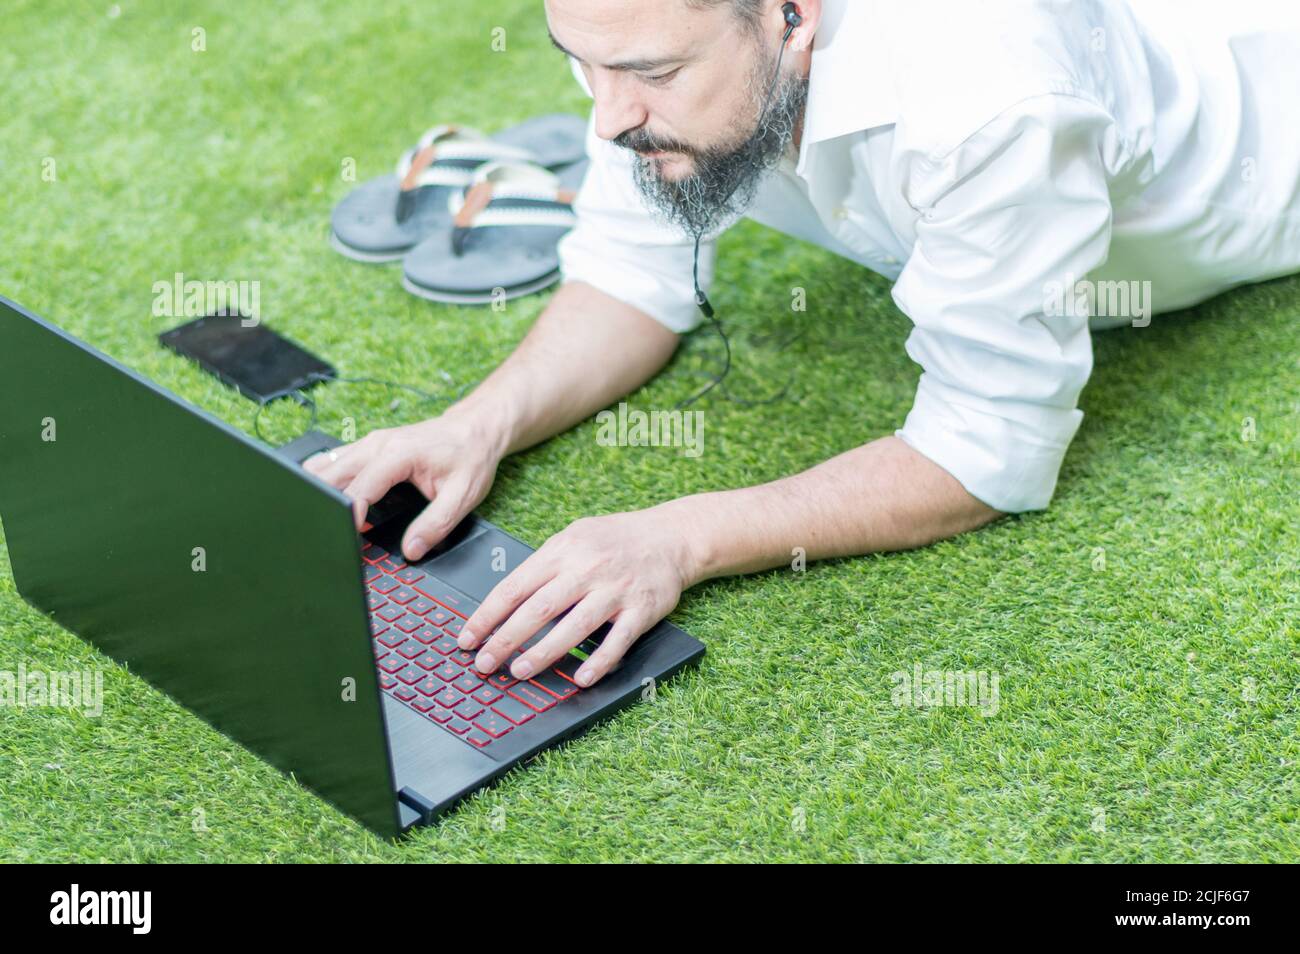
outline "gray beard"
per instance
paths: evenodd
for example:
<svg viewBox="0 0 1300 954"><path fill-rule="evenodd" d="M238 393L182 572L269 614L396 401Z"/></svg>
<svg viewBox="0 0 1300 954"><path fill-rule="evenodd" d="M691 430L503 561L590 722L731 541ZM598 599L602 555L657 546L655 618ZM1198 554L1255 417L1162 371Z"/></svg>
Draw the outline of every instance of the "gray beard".
<svg viewBox="0 0 1300 954"><path fill-rule="evenodd" d="M773 91L770 104L764 110L759 100L766 95L776 63L775 55L758 65L750 85L755 94L754 109L760 114L754 129L738 146L696 149L682 143L664 142L638 129L615 137L615 144L634 150L680 152L693 159L693 173L676 181L667 181L658 174L656 160L638 156L633 169L634 180L648 208L664 220L698 239L739 216L749 207L765 174L778 163L793 141L807 101L808 83L806 76L782 76Z"/></svg>

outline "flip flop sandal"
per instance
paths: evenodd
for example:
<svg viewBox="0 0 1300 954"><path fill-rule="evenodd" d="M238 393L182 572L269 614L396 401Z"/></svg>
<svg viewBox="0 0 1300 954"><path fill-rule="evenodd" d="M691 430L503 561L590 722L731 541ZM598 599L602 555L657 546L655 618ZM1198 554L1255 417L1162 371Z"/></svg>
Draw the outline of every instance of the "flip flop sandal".
<svg viewBox="0 0 1300 954"><path fill-rule="evenodd" d="M449 231L433 235L414 248L404 259L402 286L413 294L426 299L455 304L485 304L521 297L554 285L560 278L557 244L577 222L572 205L587 166L586 160L555 173L529 163L495 162L484 165L475 173L475 183L461 195L453 194L448 209L452 219Z"/></svg>
<svg viewBox="0 0 1300 954"><path fill-rule="evenodd" d="M344 256L363 262L385 262L399 259L426 237L449 226L448 198L472 183L475 169L489 161L531 162L547 168L562 168L584 159L586 121L574 114L552 114L534 118L489 137L474 129L449 125L435 126L423 135L416 146L402 155L393 174L365 182L336 205L331 218L331 245Z"/></svg>

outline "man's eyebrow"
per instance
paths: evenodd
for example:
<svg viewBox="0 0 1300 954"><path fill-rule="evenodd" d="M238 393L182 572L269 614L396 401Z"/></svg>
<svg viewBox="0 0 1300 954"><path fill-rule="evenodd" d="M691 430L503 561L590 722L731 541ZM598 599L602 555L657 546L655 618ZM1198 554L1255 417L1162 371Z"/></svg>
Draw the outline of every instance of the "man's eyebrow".
<svg viewBox="0 0 1300 954"><path fill-rule="evenodd" d="M650 72L667 66L684 62L682 57L664 57L655 59L635 59L604 65L608 69L617 71L638 72ZM581 59L563 46L548 28L548 35L553 46L562 53L578 62L583 63Z"/></svg>

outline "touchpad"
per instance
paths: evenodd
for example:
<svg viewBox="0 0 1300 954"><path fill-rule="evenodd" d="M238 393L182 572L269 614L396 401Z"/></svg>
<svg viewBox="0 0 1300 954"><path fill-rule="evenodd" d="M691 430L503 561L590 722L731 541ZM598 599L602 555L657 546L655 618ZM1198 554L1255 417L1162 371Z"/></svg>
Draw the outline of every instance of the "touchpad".
<svg viewBox="0 0 1300 954"><path fill-rule="evenodd" d="M493 527L487 528L430 561L419 563L420 569L443 580L480 603L493 588L533 552L531 548Z"/></svg>

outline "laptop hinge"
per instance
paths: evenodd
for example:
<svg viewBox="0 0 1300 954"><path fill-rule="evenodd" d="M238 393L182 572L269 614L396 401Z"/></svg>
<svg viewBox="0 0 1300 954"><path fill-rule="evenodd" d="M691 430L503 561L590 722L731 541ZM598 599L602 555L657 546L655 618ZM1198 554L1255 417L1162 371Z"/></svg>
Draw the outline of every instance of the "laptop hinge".
<svg viewBox="0 0 1300 954"><path fill-rule="evenodd" d="M422 819L426 822L434 815L435 805L417 791L409 787L404 787L397 792L399 800L419 813Z"/></svg>

